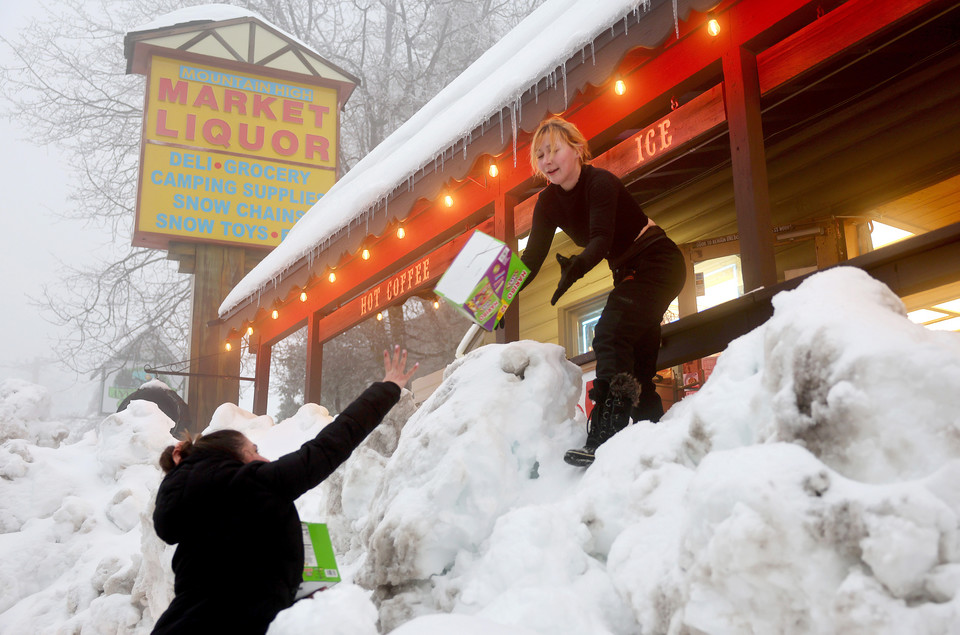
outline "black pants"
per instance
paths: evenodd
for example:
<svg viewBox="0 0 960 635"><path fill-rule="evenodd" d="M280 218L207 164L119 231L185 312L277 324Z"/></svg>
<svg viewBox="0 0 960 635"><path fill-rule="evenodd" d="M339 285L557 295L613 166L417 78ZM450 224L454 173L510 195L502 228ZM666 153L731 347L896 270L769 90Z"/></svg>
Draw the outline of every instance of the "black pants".
<svg viewBox="0 0 960 635"><path fill-rule="evenodd" d="M657 408L663 410L652 379L656 374L661 332L661 321L671 301L679 294L686 277L686 269L681 252L674 242L663 235L614 272L615 286L609 296L596 326L593 347L597 359L596 374L598 380L609 382L612 377L621 372L631 373L641 386L639 414L645 418L658 419Z"/></svg>

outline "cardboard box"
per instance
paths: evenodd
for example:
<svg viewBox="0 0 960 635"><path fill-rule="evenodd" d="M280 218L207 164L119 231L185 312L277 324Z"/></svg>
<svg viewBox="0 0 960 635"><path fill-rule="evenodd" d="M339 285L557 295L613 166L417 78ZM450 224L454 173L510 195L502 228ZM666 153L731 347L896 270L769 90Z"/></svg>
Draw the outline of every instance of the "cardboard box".
<svg viewBox="0 0 960 635"><path fill-rule="evenodd" d="M491 331L508 308L530 271L513 251L502 242L476 230L436 286L435 293L449 302L460 312L486 330Z"/></svg>
<svg viewBox="0 0 960 635"><path fill-rule="evenodd" d="M305 559L303 573L303 580L296 596L297 600L334 584L341 580L327 526L321 523L308 523L302 522L302 527Z"/></svg>

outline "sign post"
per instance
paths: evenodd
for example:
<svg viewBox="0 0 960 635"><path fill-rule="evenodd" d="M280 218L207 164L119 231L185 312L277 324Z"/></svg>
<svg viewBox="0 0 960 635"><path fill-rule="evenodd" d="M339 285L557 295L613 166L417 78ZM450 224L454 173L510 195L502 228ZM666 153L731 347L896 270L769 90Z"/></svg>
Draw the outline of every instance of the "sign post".
<svg viewBox="0 0 960 635"><path fill-rule="evenodd" d="M239 400L240 345L226 350L227 335L216 316L224 297L265 254L283 240L295 224L332 186L338 177L339 112L358 81L299 42L246 11L237 9L232 19L177 21L173 13L170 26L128 33L125 42L129 71L147 75L133 245L168 250L168 258L180 260L180 271L193 274L188 403L196 432L205 428L219 404Z"/></svg>

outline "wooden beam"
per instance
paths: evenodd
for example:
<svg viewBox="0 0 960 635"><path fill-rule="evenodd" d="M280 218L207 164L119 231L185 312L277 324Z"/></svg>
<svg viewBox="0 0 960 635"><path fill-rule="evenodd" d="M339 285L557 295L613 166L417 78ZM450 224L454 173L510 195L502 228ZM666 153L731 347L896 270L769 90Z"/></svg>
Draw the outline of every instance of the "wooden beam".
<svg viewBox="0 0 960 635"><path fill-rule="evenodd" d="M253 413L259 415L263 415L267 414L272 349L271 345L261 343L257 350L255 366L255 373Z"/></svg>
<svg viewBox="0 0 960 635"><path fill-rule="evenodd" d="M929 0L851 0L831 11L802 29L784 39L757 56L760 91L764 94L803 74L810 72L852 46L873 36L926 7L945 3Z"/></svg>
<svg viewBox="0 0 960 635"><path fill-rule="evenodd" d="M502 241L514 251L517 251L517 244L515 214L516 198L507 194L501 194L496 197L494 216L494 237ZM515 297L502 319L502 328L496 329L496 343L514 342L519 340L519 297Z"/></svg>
<svg viewBox="0 0 960 635"><path fill-rule="evenodd" d="M744 291L748 292L760 287L771 286L777 281L765 153L760 110L760 96L755 55L742 46L735 45L723 56L724 91L729 131L734 189L741 246Z"/></svg>
<svg viewBox="0 0 960 635"><path fill-rule="evenodd" d="M320 337L320 331L319 327L320 315L312 312L308 320L307 331L306 370L304 396L304 403L321 403L322 372L323 342Z"/></svg>

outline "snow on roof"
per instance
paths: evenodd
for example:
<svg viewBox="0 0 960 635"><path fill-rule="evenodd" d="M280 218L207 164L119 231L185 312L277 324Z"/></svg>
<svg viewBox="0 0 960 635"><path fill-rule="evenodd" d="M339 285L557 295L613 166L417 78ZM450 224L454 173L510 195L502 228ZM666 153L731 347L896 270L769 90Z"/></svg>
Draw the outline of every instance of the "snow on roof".
<svg viewBox="0 0 960 635"><path fill-rule="evenodd" d="M246 17L252 17L269 24L259 15L247 9L224 4L206 4L179 9L158 17L149 22L130 29L131 32L137 32L154 30L189 24L195 22L222 21Z"/></svg>
<svg viewBox="0 0 960 635"><path fill-rule="evenodd" d="M276 283L302 259L312 253L319 253L354 222L383 204L393 191L407 183L428 166L434 164L460 142L469 143L470 134L506 108L510 111L512 121L500 124L511 126L515 143L516 125L521 98L546 77L553 84L565 81L565 62L577 53L587 50L598 36L621 20L626 24L631 14L637 19L668 0L547 0L351 169L300 219L281 244L265 257L226 297L218 312L223 316L263 290L272 282ZM674 19L678 19L678 0L673 0ZM689 0L684 5L698 4Z"/></svg>
<svg viewBox="0 0 960 635"><path fill-rule="evenodd" d="M130 29L127 35L180 26L187 26L194 23L199 24L245 18L253 18L266 26L319 57L322 57L314 48L290 33L278 27L258 14L250 10L225 4L206 4L179 9L160 16L149 22Z"/></svg>

